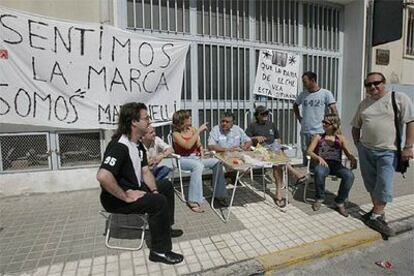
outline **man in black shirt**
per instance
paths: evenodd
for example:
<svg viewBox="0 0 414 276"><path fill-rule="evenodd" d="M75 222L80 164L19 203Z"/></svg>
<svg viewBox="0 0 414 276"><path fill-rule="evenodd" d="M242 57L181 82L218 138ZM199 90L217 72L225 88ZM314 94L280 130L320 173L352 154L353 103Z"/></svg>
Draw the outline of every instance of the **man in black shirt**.
<svg viewBox="0 0 414 276"><path fill-rule="evenodd" d="M118 129L106 149L103 161L97 175L97 179L101 185L102 191L100 198L103 206L108 212L126 214L147 213L149 217L149 228L151 235L151 245L149 258L151 261L172 264L180 263L183 259L182 255L171 251L172 247L171 237L177 237L183 234L182 230L172 230L171 226L174 222L174 192L171 182L164 180L156 183L147 163L146 152L144 147L139 141L144 134L150 123L147 108L144 103L128 103L122 106L119 117Z"/></svg>
<svg viewBox="0 0 414 276"><path fill-rule="evenodd" d="M251 138L255 146L259 144L268 146L274 150L280 149L280 137L278 129L274 123L270 122L269 117L269 110L264 106L258 106L255 111L254 115L255 119L246 130L246 134ZM275 179L276 189L276 193L274 199L276 205L283 208L287 204L286 200L283 196L282 192L283 182L283 172L281 166L273 166L273 175ZM289 164L287 164L287 171L296 178L296 185L303 184L306 180L306 175L302 173L294 168Z"/></svg>
<svg viewBox="0 0 414 276"><path fill-rule="evenodd" d="M269 115L269 111L266 107L261 105L257 107L255 111L254 116L256 120L250 124L250 126L246 129L246 133L253 141L253 145L261 144L263 143L269 145L273 144L275 140L280 139L280 135L276 125L268 120Z"/></svg>

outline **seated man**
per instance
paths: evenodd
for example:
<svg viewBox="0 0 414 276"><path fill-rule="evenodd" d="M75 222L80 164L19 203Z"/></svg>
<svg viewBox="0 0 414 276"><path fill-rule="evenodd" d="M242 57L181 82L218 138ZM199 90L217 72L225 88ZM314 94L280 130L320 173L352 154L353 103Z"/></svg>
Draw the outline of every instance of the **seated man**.
<svg viewBox="0 0 414 276"><path fill-rule="evenodd" d="M174 152L173 148L166 143L159 137L156 136L154 128L150 125L147 129L145 134L142 139L142 143L146 150L147 155L148 165L154 176L156 181L162 180L167 177L170 171L170 168L166 166L158 166L162 159L168 156Z"/></svg>
<svg viewBox="0 0 414 276"><path fill-rule="evenodd" d="M246 134L253 140L254 145L261 144L270 146L275 143L280 147L280 139L279 132L275 124L272 124L269 120L269 110L264 106L258 106L255 111L254 115L255 119L246 130ZM276 189L275 197L274 198L275 204L282 208L286 206L286 199L282 196L283 178L283 172L281 166L273 166L273 175L275 179ZM306 181L306 176L302 173L293 168L292 166L288 165L287 168L288 172L292 174L295 177L297 185L302 183Z"/></svg>
<svg viewBox="0 0 414 276"><path fill-rule="evenodd" d="M220 125L214 126L210 132L208 142L208 146L209 150L212 150L217 152L234 151L250 150L251 144L252 146L252 141L240 127L234 124L235 117L233 113L229 112L225 112L222 117Z"/></svg>
<svg viewBox="0 0 414 276"><path fill-rule="evenodd" d="M182 230L172 230L171 226L174 222L174 191L171 182L164 180L156 183L152 174L148 167L145 149L139 141L148 127L150 122L145 104L132 102L122 106L119 116L118 128L107 147L105 152L103 161L97 175L97 179L101 185L102 191L100 196L101 202L105 210L112 213L131 214L142 214L147 213L149 217L149 229L151 236L151 242L149 260L169 264L175 264L183 261L183 256L172 251L171 237L177 237L183 234Z"/></svg>

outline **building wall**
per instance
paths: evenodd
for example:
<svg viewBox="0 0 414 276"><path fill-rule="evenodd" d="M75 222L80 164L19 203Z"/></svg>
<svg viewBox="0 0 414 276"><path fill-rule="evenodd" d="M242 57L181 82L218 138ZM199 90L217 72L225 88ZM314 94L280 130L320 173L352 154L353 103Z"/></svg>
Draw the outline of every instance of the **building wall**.
<svg viewBox="0 0 414 276"><path fill-rule="evenodd" d="M0 175L0 196L18 195L23 193L44 192L55 192L99 187L95 178L97 167L90 168L85 168L43 171L15 173L4 174ZM111 23L110 11L112 2L105 0L11 0L0 0L0 6L13 9L35 13L55 18L79 21L101 23ZM20 125L0 124L1 132L21 132L48 131L53 130L47 127L37 127Z"/></svg>
<svg viewBox="0 0 414 276"><path fill-rule="evenodd" d="M0 6L26 11L56 18L90 22L101 22L109 20L108 13L101 15L101 6L108 5L108 1L92 0L16 0L0 0Z"/></svg>
<svg viewBox="0 0 414 276"><path fill-rule="evenodd" d="M383 73L389 83L396 84L414 85L414 56L407 56L405 53L405 47L407 32L407 14L408 10L404 8L403 29L403 37L399 40L376 46L372 50L372 54L371 71L378 71ZM376 65L376 49L384 49L390 51L390 57L388 65Z"/></svg>
<svg viewBox="0 0 414 276"><path fill-rule="evenodd" d="M137 0L137 15L132 12L133 1L119 0L88 0L10 1L0 0L0 5L53 17L78 21L107 23L156 36L173 39L184 39L191 42L191 49L187 62L183 88L183 108L192 111L195 126L207 120L213 125L218 123L220 113L226 110L234 111L240 125L244 127L257 102L268 105L272 111L285 143L298 143L298 126L292 112L292 103L288 100L264 100L254 96L251 92L255 79L257 56L260 49L270 49L296 52L301 55L303 62L301 72L311 70L318 73L321 86L332 90L338 101L338 106L344 121L345 132L349 132L350 117L362 97L362 89L364 30L364 1L339 0L334 3L307 1L264 1L260 2L248 1L223 1L226 6L223 12L219 12L223 7L210 8L207 0L201 5L201 1L192 0L182 7L155 7L155 15L167 13L171 16L175 14L175 27L182 26L181 32L165 30L163 24L158 31L156 25L167 18L155 19L152 25L148 15L150 2ZM11 195L26 192L54 192L67 190L98 187L95 179L96 167L91 168L55 170L37 172L4 174L0 176L0 194ZM27 126L9 126L1 131L37 131L42 130ZM287 13L276 12L277 8L292 11ZM239 2L244 6L238 13L237 8ZM269 9L276 11L273 15L268 14ZM147 13L143 21L140 12ZM45 131L54 131L47 128L41 128ZM315 20L319 14L322 20ZM327 27L320 27L322 21ZM110 136L105 134L103 139ZM170 24L174 25L172 18Z"/></svg>
<svg viewBox="0 0 414 276"><path fill-rule="evenodd" d="M345 5L344 26L344 57L343 80L343 92L341 101L342 107L341 113L342 129L348 141L352 141L351 128L350 123L356 111L358 104L363 98L363 85L365 50L365 31L366 5L366 1L355 1Z"/></svg>
<svg viewBox="0 0 414 276"><path fill-rule="evenodd" d="M378 71L383 73L389 83L398 84L407 84L414 85L414 80L413 76L414 72L414 57L412 58L405 57L404 52L404 38L396 41L373 47L372 52L372 71ZM390 60L388 65L376 65L376 49L384 49L390 51Z"/></svg>

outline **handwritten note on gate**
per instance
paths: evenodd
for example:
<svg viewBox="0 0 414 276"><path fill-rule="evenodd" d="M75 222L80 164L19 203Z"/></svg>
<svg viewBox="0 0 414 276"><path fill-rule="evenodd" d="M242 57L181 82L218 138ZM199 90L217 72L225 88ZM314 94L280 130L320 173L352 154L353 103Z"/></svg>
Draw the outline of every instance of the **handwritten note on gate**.
<svg viewBox="0 0 414 276"><path fill-rule="evenodd" d="M179 108L184 65L189 43L162 40L126 31L107 25L52 20L42 17L0 7L0 123L40 125L69 128L114 128L117 122L121 104L132 101L148 104L151 119L156 124L170 123L173 111Z"/></svg>
<svg viewBox="0 0 414 276"><path fill-rule="evenodd" d="M262 95L274 98L291 99L295 99L296 97L298 85L299 63L299 55L293 53L270 50L260 50L259 59L255 84L253 94Z"/></svg>

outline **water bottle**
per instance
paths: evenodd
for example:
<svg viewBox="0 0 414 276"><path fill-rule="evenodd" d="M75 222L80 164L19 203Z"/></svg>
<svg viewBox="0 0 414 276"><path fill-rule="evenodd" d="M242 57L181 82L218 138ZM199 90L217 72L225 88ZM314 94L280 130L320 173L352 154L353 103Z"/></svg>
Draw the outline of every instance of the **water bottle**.
<svg viewBox="0 0 414 276"><path fill-rule="evenodd" d="M277 142L279 141L275 140L274 141L271 145L272 150L275 152L280 152L281 150L281 144Z"/></svg>

